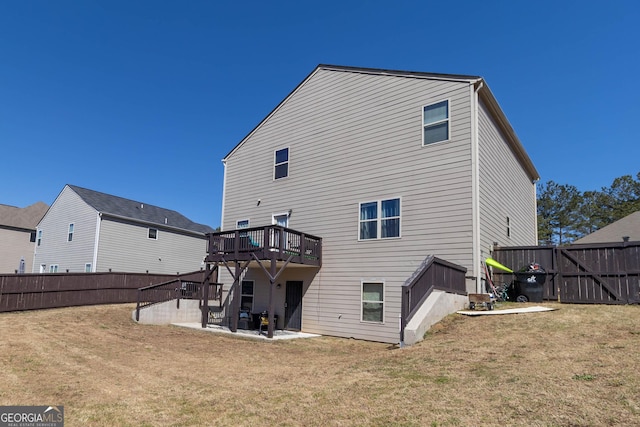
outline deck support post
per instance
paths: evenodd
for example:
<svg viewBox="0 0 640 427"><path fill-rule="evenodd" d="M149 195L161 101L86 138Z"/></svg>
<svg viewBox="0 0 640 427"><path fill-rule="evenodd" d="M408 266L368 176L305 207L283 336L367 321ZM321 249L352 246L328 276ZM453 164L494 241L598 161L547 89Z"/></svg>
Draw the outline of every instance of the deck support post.
<svg viewBox="0 0 640 427"><path fill-rule="evenodd" d="M270 284L269 291L268 317L269 321L268 328L268 338L273 338L275 327L274 321L275 317L274 310L274 290L276 278L277 266L277 262L274 255L271 259L269 279Z"/></svg>
<svg viewBox="0 0 640 427"><path fill-rule="evenodd" d="M202 328L206 328L208 323L208 310L209 290L211 270L210 264L206 262L205 269L205 278L204 278L202 294L203 301L201 309L201 324Z"/></svg>

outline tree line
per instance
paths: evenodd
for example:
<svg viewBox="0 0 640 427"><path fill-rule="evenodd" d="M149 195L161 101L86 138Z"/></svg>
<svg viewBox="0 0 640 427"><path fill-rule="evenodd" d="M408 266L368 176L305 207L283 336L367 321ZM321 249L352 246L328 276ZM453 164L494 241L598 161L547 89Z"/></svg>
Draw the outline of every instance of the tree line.
<svg viewBox="0 0 640 427"><path fill-rule="evenodd" d="M614 179L610 187L604 187L598 191L579 191L575 186L566 184L559 184L553 181L537 184L537 201L538 239L540 245L564 245L593 232L630 214L640 210L640 172L634 177L630 175L625 175Z"/></svg>

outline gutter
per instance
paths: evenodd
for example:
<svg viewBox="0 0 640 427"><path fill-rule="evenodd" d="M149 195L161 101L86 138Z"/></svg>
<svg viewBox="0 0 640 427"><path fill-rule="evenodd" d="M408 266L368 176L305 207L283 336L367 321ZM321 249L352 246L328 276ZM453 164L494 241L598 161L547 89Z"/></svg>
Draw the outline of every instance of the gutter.
<svg viewBox="0 0 640 427"><path fill-rule="evenodd" d="M117 215L109 213L103 212L99 212L99 214L102 218L106 217L123 220L139 224L153 226L153 228L158 228L171 230L199 237L205 237L207 233L176 227L171 226L166 224L161 224L153 222L145 221L129 217Z"/></svg>
<svg viewBox="0 0 640 427"><path fill-rule="evenodd" d="M480 210L480 194L479 139L479 121L478 114L479 106L478 93L484 86L484 80L480 79L470 84L471 107L472 111L471 118L471 152L472 174L472 274L475 281L476 292L481 293L480 269L481 244L480 233L481 233Z"/></svg>

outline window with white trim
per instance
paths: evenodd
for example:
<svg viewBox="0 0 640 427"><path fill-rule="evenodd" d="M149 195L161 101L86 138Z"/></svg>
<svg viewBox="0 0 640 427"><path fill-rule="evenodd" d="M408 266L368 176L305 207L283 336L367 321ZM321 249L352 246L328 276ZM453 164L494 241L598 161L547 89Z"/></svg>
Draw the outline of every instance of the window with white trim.
<svg viewBox="0 0 640 427"><path fill-rule="evenodd" d="M288 176L289 156L289 148L283 148L274 152L274 180L284 178Z"/></svg>
<svg viewBox="0 0 640 427"><path fill-rule="evenodd" d="M359 208L359 240L364 240L394 238L400 237L400 220L401 216L400 207L400 198L389 199L360 203Z"/></svg>
<svg viewBox="0 0 640 427"><path fill-rule="evenodd" d="M364 322L373 322L382 323L384 320L384 282L366 282L362 281L362 288L361 320Z"/></svg>
<svg viewBox="0 0 640 427"><path fill-rule="evenodd" d="M68 242L70 242L73 240L74 228L74 223L70 223L68 229Z"/></svg>
<svg viewBox="0 0 640 427"><path fill-rule="evenodd" d="M84 271L88 273L92 272L92 264L90 263L85 263L85 269Z"/></svg>
<svg viewBox="0 0 640 427"><path fill-rule="evenodd" d="M41 244L43 232L42 230L38 230L37 235L37 246L41 246Z"/></svg>
<svg viewBox="0 0 640 427"><path fill-rule="evenodd" d="M449 114L449 100L439 102L429 105L423 107L423 145L426 145L438 142L447 141L449 138L449 129L450 125Z"/></svg>
<svg viewBox="0 0 640 427"><path fill-rule="evenodd" d="M58 271L59 266L57 264L53 264L49 266L49 272L52 273L57 273Z"/></svg>
<svg viewBox="0 0 640 427"><path fill-rule="evenodd" d="M158 230L154 228L149 228L148 231L148 238L151 239L157 240Z"/></svg>

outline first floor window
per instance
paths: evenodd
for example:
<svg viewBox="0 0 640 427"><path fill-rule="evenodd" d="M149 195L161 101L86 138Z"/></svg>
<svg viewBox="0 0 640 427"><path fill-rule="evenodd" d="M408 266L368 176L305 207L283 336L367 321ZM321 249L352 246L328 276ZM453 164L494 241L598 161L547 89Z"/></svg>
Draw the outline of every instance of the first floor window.
<svg viewBox="0 0 640 427"><path fill-rule="evenodd" d="M157 238L158 230L154 228L149 228L148 231L148 238L156 240Z"/></svg>
<svg viewBox="0 0 640 427"><path fill-rule="evenodd" d="M362 321L371 322L383 322L384 318L384 283L380 282L362 282L362 312L361 317Z"/></svg>
<svg viewBox="0 0 640 427"><path fill-rule="evenodd" d="M364 240L400 237L400 198L360 203L359 234L359 239Z"/></svg>
<svg viewBox="0 0 640 427"><path fill-rule="evenodd" d="M90 263L86 263L85 266L85 272L90 273L92 270L92 264Z"/></svg>
<svg viewBox="0 0 640 427"><path fill-rule="evenodd" d="M239 229L248 228L249 226L249 220L247 219L243 219L245 220L238 220L236 224L236 228Z"/></svg>
<svg viewBox="0 0 640 427"><path fill-rule="evenodd" d="M58 266L57 264L53 264L49 266L49 272L52 273L57 273L58 271Z"/></svg>
<svg viewBox="0 0 640 427"><path fill-rule="evenodd" d="M241 311L251 313L253 309L254 284L254 282L250 280L243 280L241 285L242 289L241 296Z"/></svg>

